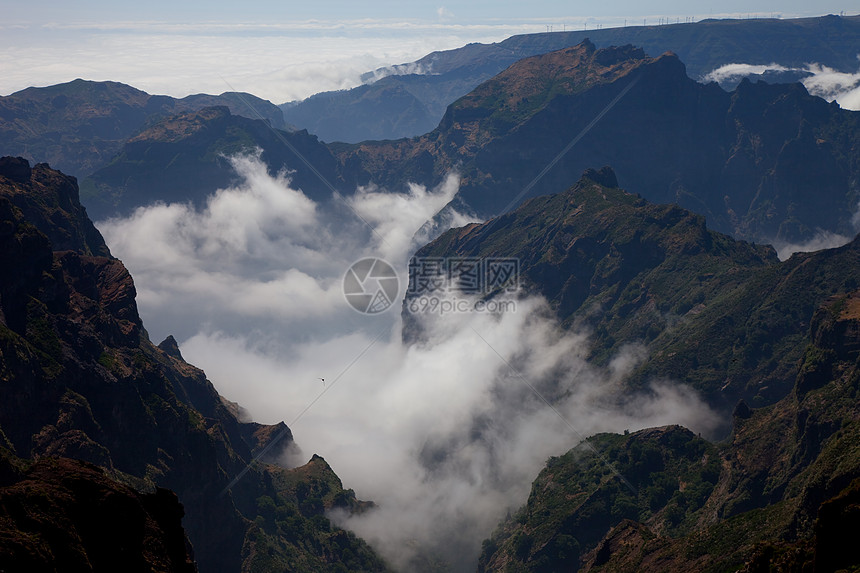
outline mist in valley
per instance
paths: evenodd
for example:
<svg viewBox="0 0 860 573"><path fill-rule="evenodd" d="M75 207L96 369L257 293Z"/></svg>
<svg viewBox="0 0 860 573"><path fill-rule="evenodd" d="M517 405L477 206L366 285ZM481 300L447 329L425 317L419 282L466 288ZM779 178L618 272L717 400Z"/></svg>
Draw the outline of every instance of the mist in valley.
<svg viewBox="0 0 860 573"><path fill-rule="evenodd" d="M624 378L646 357L647 349L633 340L603 368L588 363L588 329L562 330L544 299L521 292L512 294L507 312L427 312L414 315L424 334L420 342L403 342L400 313L410 255L445 229L473 221L469 214L448 209L434 227L423 225L451 201L458 189L459 177L453 172L433 190L414 183L404 190L359 189L347 198L317 205L291 184L288 172L271 176L257 154L231 159L242 182L231 188L215 190L202 209L183 203L143 206L128 217L98 223L110 247L134 275L141 315L154 342L174 333L186 360L203 369L223 396L242 405L255 422L287 422L302 453L283 460L286 465L303 464L315 453L324 457L350 489L379 507L359 516L331 513L332 520L369 541L392 565L404 571L443 562L458 571L474 570L481 544L500 520L525 502L530 485L549 456L562 454L589 435L679 423L707 436L721 423L717 417L691 390L671 380L655 380L642 392L622 391ZM343 277L350 265L367 256L388 261L400 274L398 299L386 312L373 315L357 313L343 298ZM464 293L436 292L437 297L470 301Z"/></svg>

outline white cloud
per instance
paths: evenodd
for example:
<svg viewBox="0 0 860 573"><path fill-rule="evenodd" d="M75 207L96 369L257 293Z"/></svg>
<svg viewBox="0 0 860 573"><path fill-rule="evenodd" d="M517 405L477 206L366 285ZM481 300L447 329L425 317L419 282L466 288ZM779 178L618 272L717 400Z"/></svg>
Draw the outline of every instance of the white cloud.
<svg viewBox="0 0 860 573"><path fill-rule="evenodd" d="M760 75L769 72L783 72L795 70L792 68L788 68L775 63L763 65L756 65L740 63L730 63L721 66L705 75L703 79L708 82L713 81L719 83L730 81L737 81L744 77L752 75Z"/></svg>
<svg viewBox="0 0 860 573"><path fill-rule="evenodd" d="M423 226L426 221L446 206L454 197L459 189L459 176L455 173L450 173L437 190L431 191L420 185L410 183L408 193L392 193L381 191L376 187L361 187L347 200L352 209L374 228L379 242L380 254L383 259L394 261L406 261L410 252L413 252L431 240ZM464 225L475 220L456 212L449 212L445 222L445 228Z"/></svg>
<svg viewBox="0 0 860 573"><path fill-rule="evenodd" d="M135 278L139 294L138 302L150 331L158 337L171 333L181 337L193 334L203 315L210 324L228 324L241 330L262 321L272 328L286 319L295 328L312 332L333 329L339 321L354 322L354 311L344 304L342 285L344 273L356 260L368 256L380 256L399 269L405 269L410 252L433 237L421 226L451 200L458 190L459 178L452 174L437 189L429 190L419 185L410 185L406 194L384 192L378 189L360 189L338 211L325 213L299 190L291 188L289 175L270 176L258 155L232 158L231 162L243 181L236 187L215 191L201 210L184 203L158 204L139 208L129 217L105 221L98 224L113 252L125 262ZM463 224L468 220L453 210L442 222L449 224ZM372 234L364 224L368 223L376 230ZM363 222L354 217L353 213L362 214Z"/></svg>
<svg viewBox="0 0 860 573"><path fill-rule="evenodd" d="M588 334L561 330L541 298L521 298L513 312L428 314L417 317L427 337L420 345L401 342L399 308L374 318L354 312L342 297L341 284L346 268L362 256L383 255L401 272L414 248L453 222L461 224L468 219L453 210L432 233L424 224L456 194L459 180L453 173L435 190L412 184L404 193L361 188L347 203L378 231L370 234L361 222L346 224L327 207L314 204L284 176L270 177L258 156L233 159L243 183L214 193L203 209L180 203L139 208L132 216L99 224L113 253L127 264L139 289L141 313L148 329L159 337L178 331L184 356L205 370L221 394L245 407L257 422L287 422L303 452L323 455L347 485L380 507L359 517L332 516L367 539L394 563L409 571L412 558L429 553L447 556L455 570L473 569L481 543L505 512L523 503L532 480L550 455L561 454L587 434L677 423L708 433L718 420L693 393L668 382L657 382L645 392L617 394L621 382L645 356L642 346L627 346L605 369L587 364ZM555 412L531 391L529 384L555 403Z"/></svg>
<svg viewBox="0 0 860 573"><path fill-rule="evenodd" d="M850 237L828 231L819 230L810 240L800 243L773 242L773 245L780 260L787 260L792 254L800 252L811 252L843 246L851 241L853 237Z"/></svg>
<svg viewBox="0 0 860 573"><path fill-rule="evenodd" d="M703 81L727 82L732 83L751 75L759 75L769 72L795 72L805 74L801 81L810 93L830 101L837 101L843 109L860 110L860 72L854 73L841 72L817 63L809 63L799 68L786 67L775 63L764 65L755 65L739 63L731 63L719 67L704 76Z"/></svg>
<svg viewBox="0 0 860 573"><path fill-rule="evenodd" d="M809 64L806 69L812 75L802 81L808 90L812 93L830 101L836 100L844 109L860 110L860 72L851 74L840 72L828 67L817 64Z"/></svg>
<svg viewBox="0 0 860 573"><path fill-rule="evenodd" d="M636 363L636 352L618 359L611 371L594 368L585 361L589 340L583 333L563 333L548 316L544 300L519 299L516 312L497 315L479 313L423 317L430 338L421 345L403 345L394 326L391 337L379 341L340 378L336 378L371 342L373 333L343 335L319 344L296 346L291 354L280 356L243 338L203 333L182 344L183 353L195 363L204 364L221 392L267 423L285 419L289 425L321 391L317 375L337 383L291 427L303 451L324 455L347 485L380 505L377 511L350 518L337 514L332 517L369 541L400 570L411 570L417 556L444 555L456 570L473 570L480 544L506 512L524 503L531 482L548 457L562 453L590 434L678 423L706 433L716 428L716 416L690 391L664 381L646 391L618 397L613 379L628 373ZM524 379L552 400L562 419L531 391Z"/></svg>
<svg viewBox="0 0 860 573"><path fill-rule="evenodd" d="M350 88L361 84L361 76L371 70L413 61L433 51L456 48L473 41L494 42L515 34L534 30L534 26L516 24L474 25L367 20L309 21L274 24L244 23L224 23L104 22L57 24L41 26L6 27L0 35L0 65L4 69L0 81L0 94L8 94L27 87L51 85L79 78L126 83L150 93L179 97L199 93L217 94L233 89L248 92L276 103L303 99L317 92Z"/></svg>

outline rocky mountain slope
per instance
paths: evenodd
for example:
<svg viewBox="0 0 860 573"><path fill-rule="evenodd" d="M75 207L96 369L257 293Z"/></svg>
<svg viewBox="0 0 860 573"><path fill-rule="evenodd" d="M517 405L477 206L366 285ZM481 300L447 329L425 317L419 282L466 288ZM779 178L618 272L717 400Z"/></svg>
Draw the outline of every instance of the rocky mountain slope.
<svg viewBox="0 0 860 573"><path fill-rule="evenodd" d="M521 288L546 297L566 327L591 318L600 352L608 354L632 340L652 341L668 325L665 315L682 316L699 304L738 290L759 270L778 262L772 248L743 243L707 229L704 218L673 205L653 204L618 187L613 170L607 166L599 171L587 170L576 185L561 193L530 199L511 213L484 223L451 230L418 251L414 257L513 257L519 261Z"/></svg>
<svg viewBox="0 0 860 573"><path fill-rule="evenodd" d="M451 230L417 252L416 257L490 258L511 256L519 260L522 291L544 295L564 325L590 329L593 361L606 362L628 343L646 345L647 356L634 373L630 383L644 386L649 380L667 378L685 383L696 389L714 407L728 414L742 398L754 406L772 405L789 393L795 381L797 364L809 339L809 325L814 312L829 296L860 286L860 242L855 241L841 248L797 255L780 263L771 248L744 243L707 229L703 218L676 206L652 204L619 188L612 171L608 168L587 171L575 186L562 193L531 199L510 213L484 223ZM409 316L409 298L403 303L406 338L420 336Z"/></svg>
<svg viewBox="0 0 860 573"><path fill-rule="evenodd" d="M619 189L612 170L588 170L575 186L562 193L532 199L505 216L447 232L415 254L417 258L451 257L466 260L511 257L518 259L522 291L542 294L565 326L591 331L592 359L603 363L629 343L642 344L643 360L627 383L636 386L660 378L692 386L726 417L727 441L711 443L678 426L595 436L548 463L535 481L525 506L500 525L483 546L479 571L727 571L827 571L860 566L860 556L841 532L856 528L860 470L857 361L860 351L860 240L836 249L796 255L780 263L769 248L743 243L707 229L702 218L673 205L655 205ZM410 323L408 298L403 309L407 327ZM505 295L493 290L485 298Z"/></svg>
<svg viewBox="0 0 860 573"><path fill-rule="evenodd" d="M589 440L600 456L582 445L550 461L534 483L527 504L485 543L479 571L780 571L822 571L853 570L860 565L860 552L849 537L860 525L860 422L858 368L860 292L855 291L832 297L816 311L810 327L810 342L798 367L794 390L774 405L752 410L742 401L735 410L733 434L728 442L712 446L680 427L650 429L628 435L600 435ZM610 465L629 481L626 485L609 470Z"/></svg>
<svg viewBox="0 0 860 573"><path fill-rule="evenodd" d="M811 238L819 228L853 236L852 214L857 204L858 140L860 113L847 111L808 94L800 84L773 85L743 82L729 94L715 84L701 85L688 77L682 62L673 53L651 58L634 46L600 49L587 42L574 47L522 60L451 105L437 129L423 136L406 140L331 146L351 178L361 183L372 181L394 190L410 180L434 185L453 168L463 175L457 203L484 216L499 214L521 199L562 190L588 166L612 164L621 185L655 202L675 203L705 216L711 228L744 239L765 242L776 240L794 241Z"/></svg>
<svg viewBox="0 0 860 573"><path fill-rule="evenodd" d="M330 525L324 514L328 507L365 508L318 456L307 465L290 471L270 463L293 444L291 432L283 425L268 427L241 422L200 370L184 362L172 338L157 346L150 342L136 309L134 283L121 262L106 255L107 248L79 205L75 181L41 164L31 168L23 158L0 160L0 393L0 440L20 458L43 460L56 456L80 459L105 469L112 478L147 493L159 487L175 491L185 510L184 524L200 571L271 571L274 562L281 568L306 571L351 570L385 570L385 566L361 540ZM26 213L41 204L52 209L30 218ZM64 239L63 250L54 250L50 236ZM246 471L244 477L228 490L231 479ZM267 456L252 463L271 443L273 447ZM52 462L44 463L39 473L50 472ZM131 527L134 522L118 523L115 528ZM5 514L0 521L14 518L14 514ZM79 501L70 500L70 512ZM66 229L84 229L78 234Z"/></svg>
<svg viewBox="0 0 860 573"><path fill-rule="evenodd" d="M47 87L32 87L0 98L0 155L23 156L35 162L45 162L68 174L83 177L110 161L125 142L150 123L164 117L216 105L226 106L235 114L253 118L264 117L276 128L285 128L282 113L274 104L251 95L229 92L216 96L200 94L178 99L167 96L152 95L127 85L115 82L98 82L79 80Z"/></svg>
<svg viewBox="0 0 860 573"><path fill-rule="evenodd" d="M684 62L691 77L699 79L720 66L731 63L768 64L776 63L792 68L801 68L812 61L846 73L857 72L856 47L860 41L860 16L841 17L832 15L818 18L786 19L704 20L696 23L668 25L644 25L631 21L629 26L600 29L578 29L573 31L569 22L566 31L515 36L494 44L471 44L457 49L431 53L415 62L398 66L393 70L382 69L366 76L366 84L350 90L320 93L305 100L281 105L286 121L308 130L325 141L356 142L379 139L395 139L421 135L435 128L449 105L520 59L577 45L587 38L600 48L632 44L643 48L648 53L657 55L671 50ZM796 80L798 74L786 76Z"/></svg>

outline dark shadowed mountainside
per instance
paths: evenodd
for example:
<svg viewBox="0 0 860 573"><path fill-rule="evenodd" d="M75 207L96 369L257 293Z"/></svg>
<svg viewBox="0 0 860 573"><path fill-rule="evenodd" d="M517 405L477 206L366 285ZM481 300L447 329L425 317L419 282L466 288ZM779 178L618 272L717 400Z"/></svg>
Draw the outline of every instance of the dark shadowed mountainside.
<svg viewBox="0 0 860 573"><path fill-rule="evenodd" d="M315 201L322 202L331 197L331 189L321 180L320 175L336 188L354 188L354 184L345 184L339 175L335 158L325 146L305 131L289 132L275 130L265 122L232 114L226 107L218 106L169 117L161 120L126 142L110 162L82 181L82 199L96 220L118 215L128 215L136 207L157 201L190 202L200 205L217 189L227 187L239 179L228 158L238 155L254 155L258 153L272 176L282 171L288 173L293 185ZM293 149L297 150L313 167L303 162Z"/></svg>
<svg viewBox="0 0 860 573"><path fill-rule="evenodd" d="M820 229L851 236L855 233L852 218L860 193L856 183L860 169L860 115L808 94L801 84L772 85L745 81L730 93L715 84L701 85L688 77L682 62L672 53L653 58L633 46L599 49L587 41L579 46L521 60L450 106L437 129L421 137L405 140L331 145L350 178L397 190L408 180L434 185L453 169L463 175L456 204L485 217L499 214L523 199L565 189L587 167L612 164L620 184L653 202L674 203L705 216L713 229L758 242L807 240Z"/></svg>
<svg viewBox="0 0 860 573"><path fill-rule="evenodd" d="M38 573L58 571L105 572L114 570L121 564L124 570L157 573L197 573L192 554L181 524L183 509L174 493L162 488L152 493L140 493L109 478L102 468L78 460L48 457L32 463L21 460L0 445L0 570Z"/></svg>
<svg viewBox="0 0 860 573"><path fill-rule="evenodd" d="M370 83L350 90L320 93L300 102L291 102L280 106L287 122L307 129L325 141L357 142L374 139L393 139L418 136L434 129L443 116L448 105L520 59L576 45L587 38L600 48L630 44L642 47L647 53L658 54L671 50L684 62L691 77L697 79L723 65L733 63L764 64L776 63L788 67L802 67L808 63L818 63L846 73L855 73L858 68L857 55L860 42L860 16L841 17L831 15L818 18L788 19L713 20L671 25L644 25L632 21L626 27L518 35L494 44L470 44L461 48L431 53L413 63L395 67L395 75L385 68L364 77Z"/></svg>
<svg viewBox="0 0 860 573"><path fill-rule="evenodd" d="M138 314L133 280L119 260L110 257L100 235L65 231L92 227L79 203L75 181L42 165L31 168L24 159L0 160L0 394L0 441L20 458L40 460L39 475L51 474L52 463L62 468L65 462L40 462L57 456L78 459L103 467L110 476L142 492L153 492L157 486L175 491L185 510L184 524L200 572L296 570L306 571L355 570L385 570L385 566L360 539L331 525L323 512L336 506L360 512L369 506L356 500L322 459L315 456L306 466L290 470L268 463L297 448L286 425L267 426L243 423L237 418L235 405L226 405L202 371L186 363L170 337L157 347L149 339ZM14 507L1 504L0 524L15 518ZM63 238L63 250L54 250L50 237ZM246 470L246 474L228 490L231 480ZM83 501L71 498L70 509ZM56 218L59 230L49 228ZM115 526L133 526L133 520Z"/></svg>
<svg viewBox="0 0 860 573"><path fill-rule="evenodd" d="M46 87L32 87L0 98L0 155L22 156L35 163L47 163L68 174L83 178L109 161L127 140L150 123L166 116L216 105L226 106L235 114L253 118L264 117L276 128L285 128L281 111L272 103L249 94L227 92L217 96L200 94L178 99L167 96L151 95L127 85L115 82L97 82L78 79L67 83Z"/></svg>

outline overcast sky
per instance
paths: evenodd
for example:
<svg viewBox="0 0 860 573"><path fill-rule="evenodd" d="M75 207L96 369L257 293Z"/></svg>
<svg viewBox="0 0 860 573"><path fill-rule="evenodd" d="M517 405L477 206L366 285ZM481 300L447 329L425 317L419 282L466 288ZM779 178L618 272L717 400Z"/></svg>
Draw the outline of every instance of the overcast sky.
<svg viewBox="0 0 860 573"><path fill-rule="evenodd" d="M159 0L143 3L37 1L24 3L4 2L0 36L0 94L6 95L29 86L45 86L78 78L121 81L147 91L179 97L194 93L220 93L234 89L250 92L279 104L321 91L354 87L362 73L382 66L412 61L434 50L456 48L470 42L494 42L516 34L575 27L620 26L626 20L633 21L738 16L793 17L856 12L856 5L846 0L831 0L817 8L807 1L685 2L665 0L647 5L631 1L593 3L545 0L526 3L475 1L443 2L350 2L345 0L308 2L180 2Z"/></svg>

